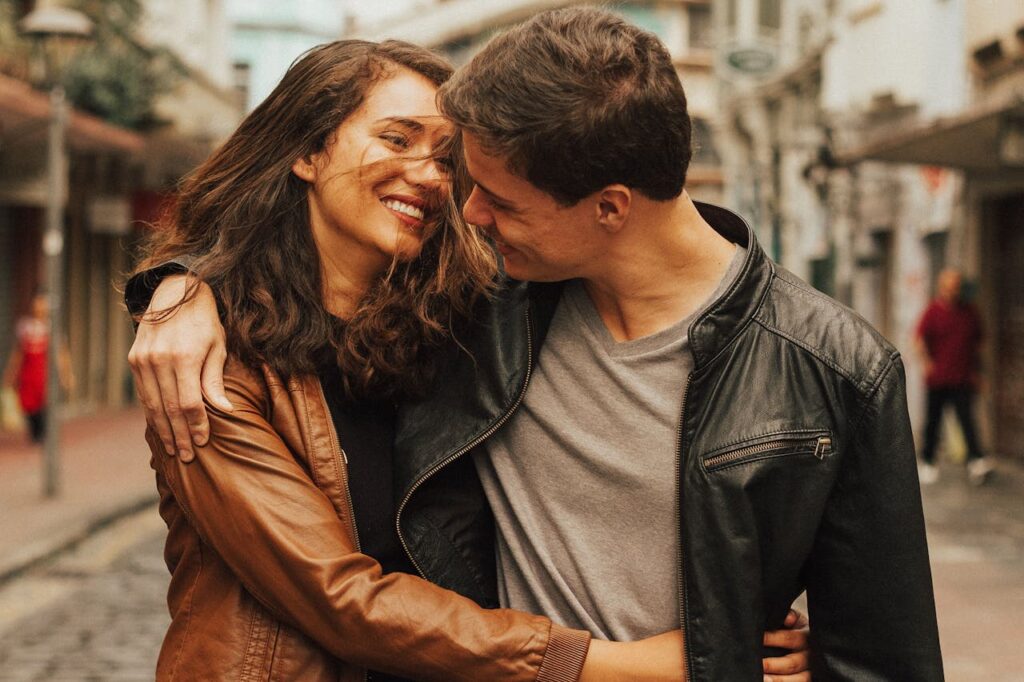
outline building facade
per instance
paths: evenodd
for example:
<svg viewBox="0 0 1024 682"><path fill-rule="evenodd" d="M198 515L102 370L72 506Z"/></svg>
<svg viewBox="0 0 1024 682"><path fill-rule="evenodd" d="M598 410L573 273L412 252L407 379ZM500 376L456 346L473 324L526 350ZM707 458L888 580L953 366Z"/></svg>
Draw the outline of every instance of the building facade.
<svg viewBox="0 0 1024 682"><path fill-rule="evenodd" d="M965 0L714 0L716 70L720 77L720 138L724 156L726 202L753 219L765 244L783 265L862 314L903 351L908 370L911 413L917 425L923 416L923 381L913 342L916 324L942 267L958 267L970 280L989 329L979 414L987 442L996 454L1024 457L1022 422L1015 407L1024 393L1024 367L1012 339L1024 329L1008 321L1018 314L1022 278L1006 274L1024 262L1020 248L1020 174L1024 153L1024 129L1019 124L1024 44L1024 6L1012 1L976 3Z"/></svg>
<svg viewBox="0 0 1024 682"><path fill-rule="evenodd" d="M265 0L228 0L227 11L231 26L230 55L234 83L245 103L245 111L250 111L264 99L277 84L291 63L304 52L314 46L337 39L344 29L346 0L306 0L294 3Z"/></svg>
<svg viewBox="0 0 1024 682"><path fill-rule="evenodd" d="M76 386L67 400L67 411L74 414L123 405L133 400L131 377L126 360L133 332L120 298L119 285L132 267L135 250L184 173L194 168L237 123L241 112L240 101L232 88L230 62L225 48L229 28L221 0L147 0L137 33L128 37L129 46L143 52L164 50L177 75L171 87L152 102L153 120L141 129L129 130L80 111L71 111L68 129L68 188L65 209L65 281L63 323L71 353ZM44 208L47 198L47 126L50 114L47 93L31 87L27 53L11 49L0 51L0 199L0 363L5 363L12 344L15 319L27 311L32 296L42 283L42 237ZM0 33L16 37L16 22L32 9L32 2L6 3L0 20Z"/></svg>

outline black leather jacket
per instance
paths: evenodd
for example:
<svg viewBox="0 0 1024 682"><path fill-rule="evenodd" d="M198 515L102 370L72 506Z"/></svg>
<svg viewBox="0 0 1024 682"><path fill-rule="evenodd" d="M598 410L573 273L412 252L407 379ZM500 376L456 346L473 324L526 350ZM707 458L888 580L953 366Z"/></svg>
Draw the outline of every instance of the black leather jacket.
<svg viewBox="0 0 1024 682"><path fill-rule="evenodd" d="M679 600L685 631L689 679L693 682L761 680L762 632L779 627L793 599L806 588L811 618L812 672L815 680L896 681L941 680L943 676L919 488L900 355L861 318L769 261L742 219L723 208L698 203L702 216L723 235L749 249L738 280L688 330L695 368L686 387L677 443L678 468L664 474L681 477L681 593L664 597ZM397 525L402 544L422 576L488 606L497 606L493 520L469 453L512 417L523 396L560 296L560 284L518 284L506 286L459 337L463 347L447 349L432 393L400 409L395 463L399 505ZM160 277L188 264L182 262L135 277L125 290L129 310L143 311Z"/></svg>
<svg viewBox="0 0 1024 682"><path fill-rule="evenodd" d="M679 600L686 636L690 681L761 680L762 632L779 627L792 601L806 588L812 625L812 670L815 680L941 680L943 675L915 456L906 405L904 372L898 352L856 314L821 294L769 260L742 219L725 209L698 203L702 216L728 239L749 249L738 280L688 330L696 368L686 386L677 444L678 468L664 474L680 477L682 576ZM490 605L495 605L493 523L469 454L511 417L522 399L560 295L559 284L510 284L460 339L468 351L450 350L433 393L400 411L398 440L399 529L403 544L424 577Z"/></svg>

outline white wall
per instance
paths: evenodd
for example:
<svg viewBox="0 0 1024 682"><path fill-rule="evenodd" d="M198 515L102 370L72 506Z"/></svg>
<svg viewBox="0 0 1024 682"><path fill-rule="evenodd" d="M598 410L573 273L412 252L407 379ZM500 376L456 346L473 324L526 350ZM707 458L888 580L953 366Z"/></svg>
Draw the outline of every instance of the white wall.
<svg viewBox="0 0 1024 682"><path fill-rule="evenodd" d="M823 63L823 104L826 109L836 111L867 108L875 96L893 93L899 103L917 103L924 117L952 114L964 106L967 94L965 52L963 48L964 0L847 0L842 3L833 24L834 41L827 51Z"/></svg>
<svg viewBox="0 0 1024 682"><path fill-rule="evenodd" d="M231 84L231 70L229 54L229 26L223 0L148 0L142 30L143 35L150 44L164 46L170 49L191 68L199 72L219 87L228 88Z"/></svg>
<svg viewBox="0 0 1024 682"><path fill-rule="evenodd" d="M228 0L227 9L232 28L230 48L232 62L243 62L249 65L249 96L244 108L249 111L265 98L277 84L291 63L305 51L315 46L341 37L347 8L368 6L378 4L339 0L304 0L300 2L281 2L277 0Z"/></svg>

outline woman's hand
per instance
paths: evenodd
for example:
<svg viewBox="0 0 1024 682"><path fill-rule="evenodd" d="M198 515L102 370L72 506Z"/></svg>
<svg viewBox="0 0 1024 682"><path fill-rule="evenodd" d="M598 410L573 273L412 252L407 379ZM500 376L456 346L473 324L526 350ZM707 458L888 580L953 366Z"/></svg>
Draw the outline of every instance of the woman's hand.
<svg viewBox="0 0 1024 682"><path fill-rule="evenodd" d="M182 305L166 318L155 321L141 320L128 358L138 394L145 411L147 420L161 440L168 454L178 454L186 463L194 457L192 443L203 446L209 437L209 424L203 401L203 395L221 410L232 411L232 405L225 395L223 384L223 373L226 356L225 332L219 320L215 299L209 285L200 282L195 297ZM172 307L182 300L190 283L186 275L175 275L165 279L155 291L146 316Z"/></svg>
<svg viewBox="0 0 1024 682"><path fill-rule="evenodd" d="M764 682L808 682L812 679L809 670L809 632L807 616L791 609L785 620L783 629L765 633L763 642L765 646L791 650L786 656L763 658Z"/></svg>
<svg viewBox="0 0 1024 682"><path fill-rule="evenodd" d="M680 682L684 681L683 634L677 630L634 642L611 642L593 639L578 682ZM808 682L812 679L809 672L808 625L806 616L792 609L785 620L783 629L764 633L764 645L791 650L790 654L780 657L764 658L763 665L765 682Z"/></svg>
<svg viewBox="0 0 1024 682"><path fill-rule="evenodd" d="M612 642L593 639L578 682L682 682L684 669L683 652L683 634L679 629L634 642Z"/></svg>

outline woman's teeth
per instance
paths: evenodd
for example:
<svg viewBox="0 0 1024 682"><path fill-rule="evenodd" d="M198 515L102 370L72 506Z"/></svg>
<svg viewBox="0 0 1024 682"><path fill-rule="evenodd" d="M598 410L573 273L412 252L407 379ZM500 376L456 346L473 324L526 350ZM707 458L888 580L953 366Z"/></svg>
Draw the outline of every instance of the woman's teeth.
<svg viewBox="0 0 1024 682"><path fill-rule="evenodd" d="M386 199L381 201L384 206L392 210L412 217L418 220L422 220L424 217L424 212L420 209L416 207L394 199Z"/></svg>

